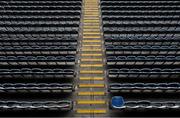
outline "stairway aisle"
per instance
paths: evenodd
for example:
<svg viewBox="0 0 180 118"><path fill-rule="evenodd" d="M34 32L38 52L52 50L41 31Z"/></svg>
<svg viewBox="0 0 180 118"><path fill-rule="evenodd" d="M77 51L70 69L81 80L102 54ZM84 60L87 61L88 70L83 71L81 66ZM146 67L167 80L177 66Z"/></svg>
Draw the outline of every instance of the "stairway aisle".
<svg viewBox="0 0 180 118"><path fill-rule="evenodd" d="M106 91L104 68L104 45L102 33L101 22L101 17L99 5L99 0L84 0L83 3L82 21L81 22L82 24L81 39L79 67L79 79L77 83L77 91L76 104L75 109L77 113L76 115L79 116L88 116L93 117L95 114L99 116L105 116L103 115L107 112Z"/></svg>

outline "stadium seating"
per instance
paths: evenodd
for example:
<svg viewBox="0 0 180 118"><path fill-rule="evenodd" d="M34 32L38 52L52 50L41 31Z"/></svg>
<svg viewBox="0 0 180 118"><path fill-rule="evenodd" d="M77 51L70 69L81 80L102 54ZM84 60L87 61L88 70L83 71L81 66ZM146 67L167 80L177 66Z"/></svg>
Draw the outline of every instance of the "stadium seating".
<svg viewBox="0 0 180 118"><path fill-rule="evenodd" d="M72 110L73 105L71 97L67 97L74 91L73 79L76 77L75 67L77 48L78 41L79 35L79 29L81 10L81 0L74 0L70 1L66 0L25 0L27 1L21 0L2 0L0 3L0 64L0 77L2 81L0 83L0 93L7 94L12 93L16 95L17 94L27 93L27 97L22 96L22 100L14 98L4 98L2 101L0 98L0 111L7 110L58 110L67 111ZM57 100L53 99L49 96L46 100L41 99L37 96L36 98L31 98L30 94L37 94L43 93L48 94L50 93L55 95L58 93L63 95Z"/></svg>
<svg viewBox="0 0 180 118"><path fill-rule="evenodd" d="M178 1L162 0L164 1L142 0L133 1L131 0L126 1L124 0L101 0L101 5L104 35L107 63L107 68L108 70L107 75L109 83L108 91L111 93L112 98L110 104L110 108L123 110L134 109L140 110L141 109L145 110L150 109L179 109L179 102L174 95L170 98L166 97L170 94L176 94L180 90L179 86L180 68L179 56L180 52L179 49L180 43L179 36L179 25L180 21L179 17L180 11L180 2ZM118 96L124 97L124 104L122 104L122 100ZM132 93L136 95L131 98ZM141 95L136 94L137 93L141 93ZM151 93L148 95L144 93ZM164 96L161 94L166 94ZM157 94L154 93L161 93Z"/></svg>

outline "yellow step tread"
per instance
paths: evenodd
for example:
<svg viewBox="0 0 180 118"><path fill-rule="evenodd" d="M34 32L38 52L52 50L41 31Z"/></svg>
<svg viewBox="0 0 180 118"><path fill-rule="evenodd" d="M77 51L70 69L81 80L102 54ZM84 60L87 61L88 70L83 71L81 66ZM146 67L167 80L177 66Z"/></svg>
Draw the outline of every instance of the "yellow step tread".
<svg viewBox="0 0 180 118"><path fill-rule="evenodd" d="M83 16L87 18L92 17L99 17L99 15L86 15L86 14Z"/></svg>
<svg viewBox="0 0 180 118"><path fill-rule="evenodd" d="M88 22L92 23L90 22L95 23L99 23L101 21L98 19L91 19L87 18L89 19L84 19L83 22L86 23L90 23Z"/></svg>
<svg viewBox="0 0 180 118"><path fill-rule="evenodd" d="M102 59L97 59L88 58L84 59L81 59L82 62L102 62Z"/></svg>
<svg viewBox="0 0 180 118"><path fill-rule="evenodd" d="M83 36L84 39L81 41L86 42L102 42L101 39L97 39L102 37L100 36Z"/></svg>
<svg viewBox="0 0 180 118"><path fill-rule="evenodd" d="M100 29L101 28L92 28L94 29L90 28L91 29L87 28L85 28L83 29L84 33L86 31L94 32L93 31L101 32Z"/></svg>
<svg viewBox="0 0 180 118"><path fill-rule="evenodd" d="M83 74L103 74L103 71L99 70L89 70L91 71L85 70L80 70L80 73Z"/></svg>
<svg viewBox="0 0 180 118"><path fill-rule="evenodd" d="M99 10L97 9L93 10L95 9L89 10L90 9L85 9L84 12L99 12Z"/></svg>
<svg viewBox="0 0 180 118"><path fill-rule="evenodd" d="M83 32L83 35L101 35L101 32Z"/></svg>
<svg viewBox="0 0 180 118"><path fill-rule="evenodd" d="M99 10L94 11L96 10L92 11L90 11L84 10L84 13L90 13L95 14L99 14Z"/></svg>
<svg viewBox="0 0 180 118"><path fill-rule="evenodd" d="M84 15L87 16L99 16L99 13L89 13L85 12Z"/></svg>
<svg viewBox="0 0 180 118"><path fill-rule="evenodd" d="M82 25L85 26L96 26L100 27L101 26L100 22L95 22L91 21L93 22L86 22Z"/></svg>
<svg viewBox="0 0 180 118"><path fill-rule="evenodd" d="M97 45L99 44L83 44L82 47L100 47L101 45L102 44Z"/></svg>
<svg viewBox="0 0 180 118"><path fill-rule="evenodd" d="M77 104L81 104L79 105L86 104L95 104L93 105L100 104L106 104L106 101L104 100L77 100Z"/></svg>
<svg viewBox="0 0 180 118"><path fill-rule="evenodd" d="M104 114L108 111L105 109L77 109L77 113L82 114Z"/></svg>
<svg viewBox="0 0 180 118"><path fill-rule="evenodd" d="M80 67L103 67L103 64L81 64Z"/></svg>
<svg viewBox="0 0 180 118"><path fill-rule="evenodd" d="M90 51L95 52L99 52L103 50L101 49L95 49L91 48L93 49L90 48L88 49L82 49L82 51L87 51L87 52L89 51L92 52Z"/></svg>
<svg viewBox="0 0 180 118"><path fill-rule="evenodd" d="M81 56L102 56L102 54L98 53L100 54L95 53L97 54L81 54Z"/></svg>
<svg viewBox="0 0 180 118"><path fill-rule="evenodd" d="M78 95L81 96L104 96L105 94L105 92L101 91L98 91L94 92L78 92Z"/></svg>
<svg viewBox="0 0 180 118"><path fill-rule="evenodd" d="M105 84L79 84L79 87L82 88L104 88L105 86Z"/></svg>
<svg viewBox="0 0 180 118"><path fill-rule="evenodd" d="M83 80L104 80L104 78L102 77L81 77L78 79Z"/></svg>
<svg viewBox="0 0 180 118"><path fill-rule="evenodd" d="M99 26L83 26L84 29L97 29L95 28L99 29L101 27Z"/></svg>

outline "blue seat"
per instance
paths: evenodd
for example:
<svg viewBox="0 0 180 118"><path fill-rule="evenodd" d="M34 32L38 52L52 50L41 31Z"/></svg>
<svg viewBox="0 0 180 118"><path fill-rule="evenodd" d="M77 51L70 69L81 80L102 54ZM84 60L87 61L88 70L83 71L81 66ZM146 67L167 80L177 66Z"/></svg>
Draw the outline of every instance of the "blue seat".
<svg viewBox="0 0 180 118"><path fill-rule="evenodd" d="M114 108L120 108L124 105L124 101L123 97L119 96L114 96L113 98L112 96L111 103L111 107Z"/></svg>

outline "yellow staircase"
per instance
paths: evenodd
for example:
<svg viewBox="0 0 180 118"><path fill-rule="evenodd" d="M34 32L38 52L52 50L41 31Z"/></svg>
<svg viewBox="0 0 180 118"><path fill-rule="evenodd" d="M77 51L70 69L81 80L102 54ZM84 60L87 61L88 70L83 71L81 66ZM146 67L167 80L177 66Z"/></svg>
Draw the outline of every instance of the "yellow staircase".
<svg viewBox="0 0 180 118"><path fill-rule="evenodd" d="M76 114L80 114L79 117L83 114L91 116L99 114L101 115L106 114L107 110L106 91L105 79L104 75L104 48L101 27L101 17L99 5L99 0L84 0L83 2L83 6L82 25L81 29L82 29L81 35L82 37L80 49L79 78L76 91L77 92L76 103Z"/></svg>

